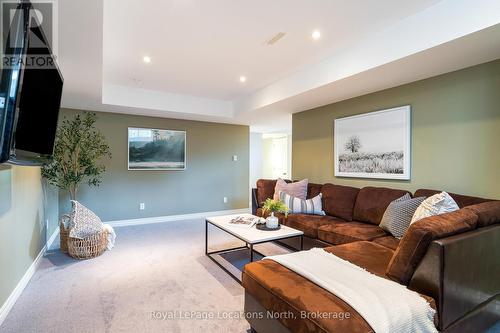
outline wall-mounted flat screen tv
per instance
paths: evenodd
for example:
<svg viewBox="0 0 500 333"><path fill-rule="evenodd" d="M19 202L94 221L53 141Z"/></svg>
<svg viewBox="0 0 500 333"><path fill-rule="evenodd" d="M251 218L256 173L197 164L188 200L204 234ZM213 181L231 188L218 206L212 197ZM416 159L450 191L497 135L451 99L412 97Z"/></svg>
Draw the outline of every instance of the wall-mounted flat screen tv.
<svg viewBox="0 0 500 333"><path fill-rule="evenodd" d="M2 56L0 84L0 163L8 162L13 164L30 165L41 165L52 157L61 99L63 84L63 79L50 46L33 10L33 4L23 1L17 5L10 20L10 31L4 33L5 46Z"/></svg>

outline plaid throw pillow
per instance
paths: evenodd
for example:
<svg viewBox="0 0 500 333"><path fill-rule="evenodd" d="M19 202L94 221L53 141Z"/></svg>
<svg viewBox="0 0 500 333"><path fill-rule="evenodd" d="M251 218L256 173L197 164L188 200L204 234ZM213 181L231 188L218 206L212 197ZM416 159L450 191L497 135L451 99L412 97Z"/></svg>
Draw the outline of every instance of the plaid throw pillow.
<svg viewBox="0 0 500 333"><path fill-rule="evenodd" d="M380 227L390 233L395 237L399 239L401 238L409 227L413 216L416 210L425 199L424 197L412 198L407 193L406 195L391 202L387 208L381 220Z"/></svg>
<svg viewBox="0 0 500 333"><path fill-rule="evenodd" d="M298 213L316 215L325 215L325 213L322 209L322 195L321 193L317 196L313 198L305 200L292 196L284 192L280 192L280 200L283 201L288 208L290 213Z"/></svg>

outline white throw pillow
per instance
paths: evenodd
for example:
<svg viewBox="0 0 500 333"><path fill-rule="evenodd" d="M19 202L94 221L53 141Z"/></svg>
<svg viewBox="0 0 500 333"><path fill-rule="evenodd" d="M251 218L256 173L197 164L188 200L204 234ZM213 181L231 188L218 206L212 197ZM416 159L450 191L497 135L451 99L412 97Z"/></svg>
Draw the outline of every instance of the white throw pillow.
<svg viewBox="0 0 500 333"><path fill-rule="evenodd" d="M424 218L454 211L459 210L459 208L457 204L449 194L445 192L440 193L432 196L423 201L417 209L412 217L411 224L415 222Z"/></svg>
<svg viewBox="0 0 500 333"><path fill-rule="evenodd" d="M316 215L320 215L324 216L325 212L322 209L322 195L321 193L315 197L305 200L292 196L284 192L280 192L280 200L284 202L284 203L289 209L288 213L292 213L296 214L298 213Z"/></svg>

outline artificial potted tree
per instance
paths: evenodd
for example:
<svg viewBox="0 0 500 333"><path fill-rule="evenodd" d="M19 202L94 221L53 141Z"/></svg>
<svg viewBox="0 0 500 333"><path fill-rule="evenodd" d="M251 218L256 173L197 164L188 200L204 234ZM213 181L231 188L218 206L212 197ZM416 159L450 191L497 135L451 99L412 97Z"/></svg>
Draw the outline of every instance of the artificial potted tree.
<svg viewBox="0 0 500 333"><path fill-rule="evenodd" d="M270 216L266 220L266 227L270 229L277 229L279 226L279 219L273 214L278 213L283 213L286 217L288 213L288 207L280 200L275 200L268 198L264 203L262 208L264 213L266 214L270 213Z"/></svg>
<svg viewBox="0 0 500 333"><path fill-rule="evenodd" d="M71 119L64 119L62 123L58 128L55 140L53 158L50 162L42 167L42 175L51 184L61 189L68 191L71 200L76 200L78 191L81 184L85 182L90 186L100 186L102 175L105 171L105 167L102 163L102 158L111 158L110 148L106 141L104 136L99 130L95 128L95 124L97 117L95 113L87 112L83 114L78 114ZM67 239L69 231L63 222L59 224L60 230L61 251L67 252Z"/></svg>

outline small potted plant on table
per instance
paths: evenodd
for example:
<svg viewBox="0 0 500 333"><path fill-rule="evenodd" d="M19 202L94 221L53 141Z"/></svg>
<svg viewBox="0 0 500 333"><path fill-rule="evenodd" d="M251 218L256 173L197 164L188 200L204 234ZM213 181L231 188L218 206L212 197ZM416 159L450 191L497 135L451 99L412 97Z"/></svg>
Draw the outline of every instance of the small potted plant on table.
<svg viewBox="0 0 500 333"><path fill-rule="evenodd" d="M270 229L275 229L279 227L279 219L273 214L277 213L281 213L285 214L286 217L288 213L288 207L280 200L274 200L270 198L269 198L264 202L263 207L263 212L266 213L270 213L270 215L266 220L266 227Z"/></svg>

